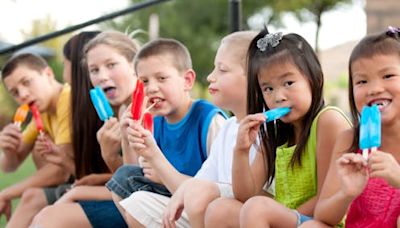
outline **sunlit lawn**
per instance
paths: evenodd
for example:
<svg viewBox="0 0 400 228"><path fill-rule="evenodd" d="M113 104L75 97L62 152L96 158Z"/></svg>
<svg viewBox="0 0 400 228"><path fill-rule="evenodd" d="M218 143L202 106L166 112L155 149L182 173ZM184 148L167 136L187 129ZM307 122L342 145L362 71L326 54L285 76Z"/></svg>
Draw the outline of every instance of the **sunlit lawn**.
<svg viewBox="0 0 400 228"><path fill-rule="evenodd" d="M19 168L16 172L12 173L4 173L0 172L0 188L1 190L13 184L18 182L28 176L32 174L35 170L31 157L29 157ZM0 219L0 227L5 227L5 218L3 215ZM19 200L14 200L13 203L13 209L15 209L15 207Z"/></svg>

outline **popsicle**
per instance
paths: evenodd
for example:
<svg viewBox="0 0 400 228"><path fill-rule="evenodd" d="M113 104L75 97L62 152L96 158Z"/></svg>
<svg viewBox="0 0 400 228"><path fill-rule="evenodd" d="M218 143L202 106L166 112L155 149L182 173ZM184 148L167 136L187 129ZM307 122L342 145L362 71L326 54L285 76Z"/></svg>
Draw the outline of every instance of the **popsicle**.
<svg viewBox="0 0 400 228"><path fill-rule="evenodd" d="M136 87L132 95L132 99L131 112L133 120L140 120L142 115L142 109L144 98L144 87L143 83L139 80L138 79Z"/></svg>
<svg viewBox="0 0 400 228"><path fill-rule="evenodd" d="M36 105L31 105L30 108L32 112L32 115L36 124L36 128L39 132L41 136L42 135L44 134L44 130L43 123L40 116L40 113Z"/></svg>
<svg viewBox="0 0 400 228"><path fill-rule="evenodd" d="M96 87L90 90L90 96L93 104L99 117L102 121L108 120L110 118L114 115L113 111L102 89L98 86L96 86Z"/></svg>
<svg viewBox="0 0 400 228"><path fill-rule="evenodd" d="M370 148L374 152L381 144L381 120L380 113L379 109L377 105L371 106L364 106L361 113L360 122L359 146L362 151L362 156L366 159L368 159L368 152Z"/></svg>
<svg viewBox="0 0 400 228"><path fill-rule="evenodd" d="M151 114L147 112L145 114L144 112L143 119L143 127L148 130L152 133L153 133L153 118L152 114Z"/></svg>
<svg viewBox="0 0 400 228"><path fill-rule="evenodd" d="M273 121L282 117L288 114L291 110L291 108L289 107L279 107L281 108L277 108L269 110L265 112L264 113L267 119L266 122L268 122Z"/></svg>
<svg viewBox="0 0 400 228"><path fill-rule="evenodd" d="M23 104L17 109L13 120L15 125L16 124L19 128L21 125L25 120L29 111L29 106L27 104Z"/></svg>

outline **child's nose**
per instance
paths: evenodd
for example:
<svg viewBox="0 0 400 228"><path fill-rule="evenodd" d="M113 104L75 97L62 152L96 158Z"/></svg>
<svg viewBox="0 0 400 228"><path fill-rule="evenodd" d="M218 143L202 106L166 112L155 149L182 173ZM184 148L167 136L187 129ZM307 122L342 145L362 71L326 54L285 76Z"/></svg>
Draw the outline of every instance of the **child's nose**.
<svg viewBox="0 0 400 228"><path fill-rule="evenodd" d="M146 88L146 90L149 94L154 93L158 91L158 87L157 83L149 81L147 84L145 90Z"/></svg>
<svg viewBox="0 0 400 228"><path fill-rule="evenodd" d="M384 89L381 83L376 81L372 83L370 83L370 84L368 92L368 95L373 96L380 93L384 91Z"/></svg>
<svg viewBox="0 0 400 228"><path fill-rule="evenodd" d="M281 103L287 99L285 94L283 90L281 89L276 89L275 92L275 97L274 95L275 103Z"/></svg>
<svg viewBox="0 0 400 228"><path fill-rule="evenodd" d="M214 82L215 81L214 72L213 70L207 77L208 78L206 78L209 83Z"/></svg>
<svg viewBox="0 0 400 228"><path fill-rule="evenodd" d="M18 92L19 96L18 97L21 102L19 103L27 103L29 96L30 98L29 94L30 96L28 89L26 88L20 88Z"/></svg>
<svg viewBox="0 0 400 228"><path fill-rule="evenodd" d="M109 79L109 75L107 71L103 69L100 69L98 73L98 77L97 77L99 84L101 84L108 80Z"/></svg>

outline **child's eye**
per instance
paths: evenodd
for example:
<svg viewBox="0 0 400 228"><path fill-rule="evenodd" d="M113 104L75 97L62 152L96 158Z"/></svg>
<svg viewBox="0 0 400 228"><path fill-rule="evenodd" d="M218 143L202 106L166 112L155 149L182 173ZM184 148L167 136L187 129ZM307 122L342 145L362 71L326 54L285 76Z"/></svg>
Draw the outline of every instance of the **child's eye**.
<svg viewBox="0 0 400 228"><path fill-rule="evenodd" d="M162 81L164 81L168 78L164 76L161 76L157 78L159 79L157 80Z"/></svg>
<svg viewBox="0 0 400 228"><path fill-rule="evenodd" d="M294 84L294 81L286 81L285 83L284 81L284 86L287 87L288 87Z"/></svg>
<svg viewBox="0 0 400 228"><path fill-rule="evenodd" d="M107 68L112 68L117 64L115 63L109 63L105 66L107 66Z"/></svg>
<svg viewBox="0 0 400 228"><path fill-rule="evenodd" d="M392 74L388 74L383 76L384 79L388 79L393 77L396 75Z"/></svg>
<svg viewBox="0 0 400 228"><path fill-rule="evenodd" d="M367 83L367 80L358 80L354 82L356 86L357 85L361 85Z"/></svg>
<svg viewBox="0 0 400 228"><path fill-rule="evenodd" d="M263 90L263 92L270 93L272 93L273 89L272 87L265 87L261 90Z"/></svg>
<svg viewBox="0 0 400 228"><path fill-rule="evenodd" d="M25 86L29 86L31 82L31 80L30 79L26 79L22 81L22 85Z"/></svg>
<svg viewBox="0 0 400 228"><path fill-rule="evenodd" d="M92 75L94 75L98 73L98 68L91 68L90 70L89 68L89 73Z"/></svg>

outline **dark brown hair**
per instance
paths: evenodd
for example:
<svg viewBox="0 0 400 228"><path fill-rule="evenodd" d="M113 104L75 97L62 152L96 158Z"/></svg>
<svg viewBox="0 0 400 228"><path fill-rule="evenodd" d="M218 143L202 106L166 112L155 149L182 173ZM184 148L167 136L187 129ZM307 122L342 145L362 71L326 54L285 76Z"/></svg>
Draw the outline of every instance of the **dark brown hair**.
<svg viewBox="0 0 400 228"><path fill-rule="evenodd" d="M71 96L72 118L72 132L71 130L72 143L74 154L74 161L77 179L92 173L101 173L110 172L101 155L101 150L98 142L96 136L97 131L101 128L102 122L97 116L97 114L91 103L89 95L89 91L92 87L89 76L88 70L86 64L81 64L83 56L83 47L89 40L96 36L99 32L82 32L69 39L63 48L64 57L71 62Z"/></svg>
<svg viewBox="0 0 400 228"><path fill-rule="evenodd" d="M304 131L301 133L299 141L296 146L294 154L291 160L292 167L296 164L301 165L301 158L307 142L313 120L324 106L323 93L323 85L324 81L321 67L317 57L312 48L304 38L296 34L290 34L284 35L278 45L274 47L268 46L265 51L261 51L257 46L257 42L270 32L265 28L251 42L248 52L248 69L247 110L248 114L260 113L269 109L263 98L263 94L258 82L259 72L263 69L268 69L269 66L277 64L290 63L297 67L300 72L305 76L309 83L311 89L312 97L311 107L305 115L303 121ZM260 135L262 143L262 149L267 170L267 175L270 185L275 173L275 167L276 151L277 147L287 142L294 142L294 130L292 125L278 120L276 126L272 121L260 127ZM277 136L274 132L278 132Z"/></svg>
<svg viewBox="0 0 400 228"><path fill-rule="evenodd" d="M11 74L20 66L24 66L29 68L38 72L42 72L44 69L48 67L46 60L39 56L34 54L28 53L24 53L12 57L6 62L3 68L1 73L2 77L3 80Z"/></svg>
<svg viewBox="0 0 400 228"><path fill-rule="evenodd" d="M351 114L352 119L354 128L354 135L352 144L350 150L352 152L356 152L359 147L359 117L360 115L356 108L353 91L353 83L352 64L356 61L362 58L370 58L376 55L396 55L400 57L400 36L399 32L394 32L389 31L382 33L378 34L370 35L364 38L356 45L351 54L348 67L349 71L349 91L348 89L349 97L349 102Z"/></svg>

